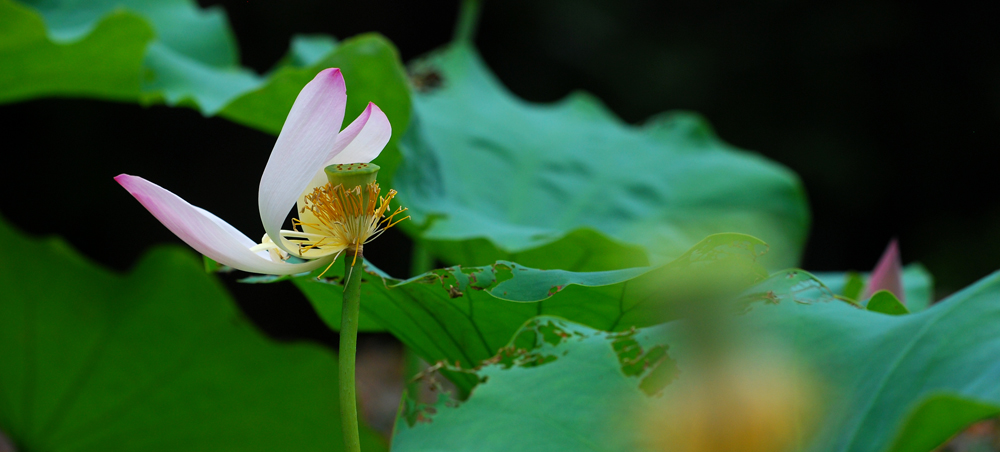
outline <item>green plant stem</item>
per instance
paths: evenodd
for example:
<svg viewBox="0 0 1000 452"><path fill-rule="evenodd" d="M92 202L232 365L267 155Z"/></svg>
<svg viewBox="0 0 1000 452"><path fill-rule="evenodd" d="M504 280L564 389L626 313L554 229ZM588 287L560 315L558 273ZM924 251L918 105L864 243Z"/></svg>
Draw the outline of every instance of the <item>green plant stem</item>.
<svg viewBox="0 0 1000 452"><path fill-rule="evenodd" d="M464 41L471 42L475 33L481 9L481 0L462 0L453 38L455 42Z"/></svg>
<svg viewBox="0 0 1000 452"><path fill-rule="evenodd" d="M355 373L355 367L360 299L361 278L363 273L363 261L362 250L357 250L355 254L350 248L345 255L345 274L347 278L343 296L343 305L341 318L339 357L339 396L343 435L346 452L360 452L359 424L357 415Z"/></svg>

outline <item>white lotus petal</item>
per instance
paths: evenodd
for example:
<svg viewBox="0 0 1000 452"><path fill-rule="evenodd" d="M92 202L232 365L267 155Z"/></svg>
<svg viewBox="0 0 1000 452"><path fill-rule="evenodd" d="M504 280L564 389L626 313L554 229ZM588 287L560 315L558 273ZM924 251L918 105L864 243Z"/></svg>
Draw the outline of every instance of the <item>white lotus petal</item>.
<svg viewBox="0 0 1000 452"><path fill-rule="evenodd" d="M114 178L160 221L172 232L197 251L220 263L238 269L255 273L280 275L300 273L313 270L329 263L329 259L296 264L272 261L249 249L256 244L235 228L216 216L202 209L192 205L173 193L140 177L123 174Z"/></svg>
<svg viewBox="0 0 1000 452"><path fill-rule="evenodd" d="M346 102L346 87L339 69L327 69L322 71L300 91L282 128L261 178L258 197L260 214L266 232L285 251L294 254L288 242L280 238L280 230L291 208L312 179L317 169L330 158L330 150L334 147L343 119Z"/></svg>
<svg viewBox="0 0 1000 452"><path fill-rule="evenodd" d="M385 114L373 103L369 103L364 113L348 126L338 138L332 158L326 162L324 166L341 163L366 163L376 159L391 138L391 125ZM364 119L357 132L349 130Z"/></svg>

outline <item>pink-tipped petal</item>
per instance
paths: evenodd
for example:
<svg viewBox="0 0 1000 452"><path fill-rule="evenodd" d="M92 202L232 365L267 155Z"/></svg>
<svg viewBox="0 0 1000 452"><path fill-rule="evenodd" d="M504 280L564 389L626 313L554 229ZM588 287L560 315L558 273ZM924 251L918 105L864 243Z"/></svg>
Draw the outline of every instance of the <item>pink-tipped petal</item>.
<svg viewBox="0 0 1000 452"><path fill-rule="evenodd" d="M261 217L266 233L285 251L291 252L283 240L279 240L281 227L290 210L317 172L330 157L330 150L334 147L343 119L347 96L345 83L339 69L331 68L322 71L300 91L282 128L261 178L258 200Z"/></svg>
<svg viewBox="0 0 1000 452"><path fill-rule="evenodd" d="M366 109L349 125L338 135L337 140L331 151L331 158L319 167L312 179L298 199L299 211L302 207L305 193L311 192L313 188L325 185L328 181L324 169L328 165L340 163L350 163L369 162L378 156L391 137L391 126L387 117L374 103L369 103Z"/></svg>
<svg viewBox="0 0 1000 452"><path fill-rule="evenodd" d="M905 304L905 296L903 288L901 258L897 241L893 239L888 246L879 260L869 279L865 297L868 298L880 290L887 290L893 293L901 303Z"/></svg>
<svg viewBox="0 0 1000 452"><path fill-rule="evenodd" d="M381 153L391 137L391 125L385 114L373 103L369 103L365 111L342 132L338 137L331 156L324 166L332 164L347 163L371 162Z"/></svg>
<svg viewBox="0 0 1000 452"><path fill-rule="evenodd" d="M216 261L234 268L254 273L284 275L309 271L329 263L316 261L299 264L291 264L280 262L274 262L249 249L255 242L221 219L205 210L192 205L171 192L140 177L123 174L114 178L160 221L172 232L197 251Z"/></svg>

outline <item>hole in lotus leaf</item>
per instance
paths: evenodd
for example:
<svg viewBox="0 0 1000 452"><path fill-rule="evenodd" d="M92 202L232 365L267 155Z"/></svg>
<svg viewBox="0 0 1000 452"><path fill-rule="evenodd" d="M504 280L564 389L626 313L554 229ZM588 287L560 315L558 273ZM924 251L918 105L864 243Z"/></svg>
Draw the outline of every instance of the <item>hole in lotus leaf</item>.
<svg viewBox="0 0 1000 452"><path fill-rule="evenodd" d="M464 268L460 266L454 266L436 272L434 281L440 281L441 285L447 292L450 298L455 298L462 297L467 289L482 290L489 289L498 284L492 267L476 267Z"/></svg>
<svg viewBox="0 0 1000 452"><path fill-rule="evenodd" d="M557 356L536 351L529 351L529 349L512 347L506 347L496 356L500 359L496 363L501 365L505 370L515 366L526 368L537 367L555 361Z"/></svg>
<svg viewBox="0 0 1000 452"><path fill-rule="evenodd" d="M522 328L511 344L499 350L498 354L489 360L483 362L484 366L490 364L500 364L505 370L514 366L523 367L535 367L552 362L558 359L556 355L542 352L543 350L558 346L572 335L550 320L541 323L538 319L533 319Z"/></svg>
<svg viewBox="0 0 1000 452"><path fill-rule="evenodd" d="M456 266L432 271L434 278L430 279L426 277L420 282L435 283L440 283L442 289L446 291L450 298L454 298L461 297L468 280L467 275L463 273L460 266Z"/></svg>
<svg viewBox="0 0 1000 452"><path fill-rule="evenodd" d="M516 264L504 261L499 261L492 265L493 273L495 282L494 286L502 283L513 278L514 276L514 269L520 266Z"/></svg>
<svg viewBox="0 0 1000 452"><path fill-rule="evenodd" d="M532 320L531 326L526 326L517 335L512 343L512 346L517 349L527 350L528 349L534 349L538 343L537 336L536 323L535 325L536 320Z"/></svg>
<svg viewBox="0 0 1000 452"><path fill-rule="evenodd" d="M666 355L666 350L664 347L664 356L662 360L656 363L640 381L639 387L646 395L653 396L660 394L665 387L678 377L679 370L675 362Z"/></svg>
<svg viewBox="0 0 1000 452"><path fill-rule="evenodd" d="M676 378L679 372L676 362L667 354L668 346L661 344L645 349L634 337L636 333L634 328L626 332L609 335L612 340L611 345L616 354L623 373L629 377L636 377L640 379L639 387L646 394L652 396L661 392L663 388Z"/></svg>
<svg viewBox="0 0 1000 452"><path fill-rule="evenodd" d="M496 285L497 281L492 267L474 267L470 268L463 268L462 272L468 276L468 288L476 290L482 290L489 289Z"/></svg>
<svg viewBox="0 0 1000 452"><path fill-rule="evenodd" d="M539 326L535 329L541 334L543 341L553 346L557 346L570 336L567 332L560 328L550 321L544 325Z"/></svg>
<svg viewBox="0 0 1000 452"><path fill-rule="evenodd" d="M426 284L434 284L440 281L440 275L434 273L426 274L420 279L415 282Z"/></svg>
<svg viewBox="0 0 1000 452"><path fill-rule="evenodd" d="M443 408L452 408L460 406L460 402L455 396L454 387L446 380L441 378L440 371L445 370L464 372L472 372L456 367L452 367L442 361L418 373L411 381L418 384L414 386L422 389L421 394L412 395L408 394L403 396L400 416L411 428L418 423L431 423L435 414ZM425 400L432 399L431 403L421 402L420 399Z"/></svg>
<svg viewBox="0 0 1000 452"><path fill-rule="evenodd" d="M446 391L439 385L430 387L437 395L437 400L433 403L423 403L408 397L403 397L402 417L411 428L418 423L431 423L435 414L442 408L453 408L459 406L460 403L454 398L450 392Z"/></svg>

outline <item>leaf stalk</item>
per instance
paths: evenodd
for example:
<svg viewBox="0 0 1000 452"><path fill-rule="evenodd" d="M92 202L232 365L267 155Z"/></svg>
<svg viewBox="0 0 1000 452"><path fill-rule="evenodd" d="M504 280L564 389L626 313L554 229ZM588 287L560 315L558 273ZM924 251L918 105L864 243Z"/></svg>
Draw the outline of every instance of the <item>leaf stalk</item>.
<svg viewBox="0 0 1000 452"><path fill-rule="evenodd" d="M360 452L360 443L356 396L355 369L358 325L360 306L360 294L361 278L363 271L363 263L362 248L349 248L345 254L345 273L347 280L344 290L340 334L339 359L339 397L343 435L346 452Z"/></svg>
<svg viewBox="0 0 1000 452"><path fill-rule="evenodd" d="M453 38L453 42L471 42L474 37L478 23L482 5L481 0L462 0L460 7Z"/></svg>

